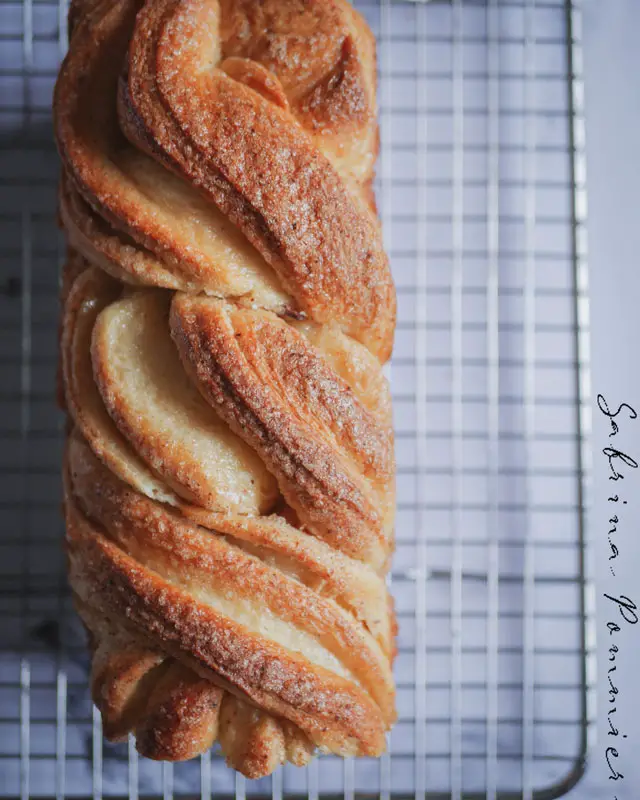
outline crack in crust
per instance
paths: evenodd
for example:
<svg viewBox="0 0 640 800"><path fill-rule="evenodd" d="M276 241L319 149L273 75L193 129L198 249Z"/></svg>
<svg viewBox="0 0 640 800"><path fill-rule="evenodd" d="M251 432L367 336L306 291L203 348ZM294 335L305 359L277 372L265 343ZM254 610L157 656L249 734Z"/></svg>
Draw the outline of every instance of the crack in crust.
<svg viewBox="0 0 640 800"><path fill-rule="evenodd" d="M141 754L160 761L191 759L218 742L229 765L252 779L270 774L280 763L307 764L316 748L346 756L380 754L395 716L392 668L397 623L384 579L393 549L394 465L390 390L380 368L391 352L395 320L395 297L373 198L372 181L377 149L375 39L346 0L70 0L70 48L57 81L54 104L56 137L63 164L58 207L70 248L61 291L59 395L68 416L64 501L70 584L92 648L92 692L108 737L117 741L132 733Z"/></svg>

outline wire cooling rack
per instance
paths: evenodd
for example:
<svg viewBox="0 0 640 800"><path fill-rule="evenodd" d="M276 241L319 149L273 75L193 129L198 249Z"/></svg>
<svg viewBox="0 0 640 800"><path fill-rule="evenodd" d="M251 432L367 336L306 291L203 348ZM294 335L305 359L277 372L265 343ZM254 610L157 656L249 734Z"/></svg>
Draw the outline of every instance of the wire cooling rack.
<svg viewBox="0 0 640 800"><path fill-rule="evenodd" d="M282 768L271 779L249 782L228 772L216 754L172 768L138 758L132 745L106 745L87 691L87 657L65 586L60 509L61 421L54 402L57 314L57 268L63 251L55 223L57 162L52 141L50 103L56 69L66 47L66 8L50 0L1 1L0 6L0 125L2 190L0 194L0 365L0 797L11 797L237 795L307 795L312 800L326 794L434 797L557 797L581 776L591 728L591 606L583 540L585 440L589 433L586 286L582 232L583 194L579 10L560 1L422 3L357 1L379 39L382 152L378 184L381 211L399 295L399 325L391 373L395 404L398 474L397 554L392 579L400 625L396 671L400 720L389 738L389 753L380 760L345 761L323 756L306 770Z"/></svg>

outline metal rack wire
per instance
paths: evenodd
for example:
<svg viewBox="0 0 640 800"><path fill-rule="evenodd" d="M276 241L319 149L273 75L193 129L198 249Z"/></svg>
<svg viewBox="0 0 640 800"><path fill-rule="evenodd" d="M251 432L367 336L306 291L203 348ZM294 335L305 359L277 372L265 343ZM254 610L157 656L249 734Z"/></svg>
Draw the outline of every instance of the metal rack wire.
<svg viewBox="0 0 640 800"><path fill-rule="evenodd" d="M589 576L584 553L583 522L588 416L587 290L582 218L585 209L582 142L579 9L564 0L496 0L419 4L386 0L355 0L379 39L382 150L378 182L380 206L399 295L399 326L391 373L395 402L398 474L397 554L392 580L400 624L396 670L400 719L383 759L353 762L323 757L306 770L281 769L270 779L251 783L229 773L216 755L171 768L138 758L132 744L107 745L87 692L87 658L65 587L59 496L60 421L54 400L57 312L57 266L64 251L54 224L57 163L51 135L50 100L56 68L67 46L64 1L0 0L0 261L0 361L3 377L0 393L0 797L256 796L327 795L520 798L559 796L580 778L588 743L591 704Z"/></svg>

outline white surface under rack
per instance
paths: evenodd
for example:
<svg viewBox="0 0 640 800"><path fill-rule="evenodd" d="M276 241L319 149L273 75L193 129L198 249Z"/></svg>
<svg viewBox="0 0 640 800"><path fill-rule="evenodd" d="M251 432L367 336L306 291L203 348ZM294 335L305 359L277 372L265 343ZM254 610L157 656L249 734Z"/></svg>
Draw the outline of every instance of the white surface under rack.
<svg viewBox="0 0 640 800"><path fill-rule="evenodd" d="M588 366L584 357L586 283L581 233L582 194L579 11L561 0L499 0L420 3L357 0L379 40L382 153L377 176L380 207L398 292L399 322L391 374L395 405L398 475L397 552L392 579L400 626L396 667L399 721L389 738L389 753L380 760L343 761L324 756L304 771L288 766L264 781L249 782L230 773L216 754L185 764L167 767L138 758L132 745L106 745L87 691L87 657L66 589L60 511L61 420L55 404L58 267L63 250L55 222L58 165L52 140L50 105L55 72L66 47L65 3L48 0L0 1L0 371L0 797L259 795L375 795L430 797L555 797L580 777L590 729L588 576L584 569L583 522Z"/></svg>

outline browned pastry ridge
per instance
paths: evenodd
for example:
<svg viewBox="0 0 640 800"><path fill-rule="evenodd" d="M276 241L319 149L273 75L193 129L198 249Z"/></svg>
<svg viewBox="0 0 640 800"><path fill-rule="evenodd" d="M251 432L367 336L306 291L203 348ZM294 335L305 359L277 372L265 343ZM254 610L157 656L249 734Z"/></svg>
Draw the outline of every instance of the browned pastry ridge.
<svg viewBox="0 0 640 800"><path fill-rule="evenodd" d="M69 420L64 472L69 577L79 613L88 632L93 655L92 690L107 736L115 741L134 733L138 750L152 759L191 759L218 742L229 764L251 778L269 775L280 763L306 764L316 749L343 755L379 755L395 716L392 668L396 619L384 580L393 546L394 465L390 394L381 368L392 350L395 298L371 185L378 146L374 39L360 16L343 0L72 0L69 17L70 46L55 88L55 132L63 165L59 210L70 248L62 286L61 395Z"/></svg>

